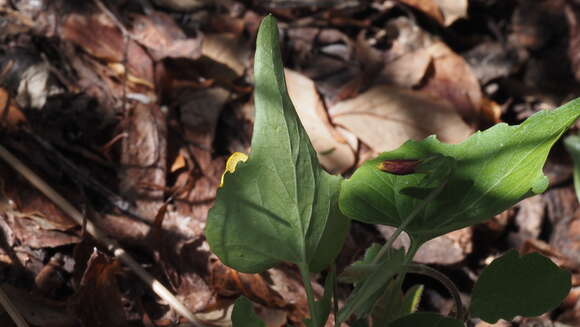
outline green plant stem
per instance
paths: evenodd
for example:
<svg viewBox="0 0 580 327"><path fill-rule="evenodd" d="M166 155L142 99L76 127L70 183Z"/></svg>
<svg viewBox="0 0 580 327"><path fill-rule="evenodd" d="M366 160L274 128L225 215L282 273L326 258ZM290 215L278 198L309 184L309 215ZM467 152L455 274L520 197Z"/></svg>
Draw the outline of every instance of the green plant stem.
<svg viewBox="0 0 580 327"><path fill-rule="evenodd" d="M438 195L439 195L447 183L445 182L440 185L427 196L420 204L415 207L411 213L407 216L403 222L379 251L372 261L372 264L377 264L384 255L393 245L395 241L400 235L403 231L405 227L409 225L412 221L426 206L429 203ZM409 254L410 251L408 251L407 256L408 258Z"/></svg>
<svg viewBox="0 0 580 327"><path fill-rule="evenodd" d="M311 284L310 273L307 263L302 263L298 265L304 285L305 290L306 292L309 309L312 321L313 321L315 326L318 326L319 324L318 310L316 308L315 298L313 289Z"/></svg>
<svg viewBox="0 0 580 327"><path fill-rule="evenodd" d="M456 309L456 318L463 321L464 319L464 310L463 306L458 289L455 285L447 276L440 272L428 266L414 263L408 263L405 268L406 272L420 274L428 276L440 282L448 291L451 295L455 303Z"/></svg>

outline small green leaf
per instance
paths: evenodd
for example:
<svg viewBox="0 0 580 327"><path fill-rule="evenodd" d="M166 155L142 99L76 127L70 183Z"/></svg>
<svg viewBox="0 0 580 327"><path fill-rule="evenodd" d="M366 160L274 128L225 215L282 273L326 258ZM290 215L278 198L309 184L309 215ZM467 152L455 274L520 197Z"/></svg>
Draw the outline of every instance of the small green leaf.
<svg viewBox="0 0 580 327"><path fill-rule="evenodd" d="M238 162L235 171L224 175L223 187L218 190L215 203L209 214L205 233L212 251L227 265L242 272L253 273L260 272L282 261L308 265L310 271L320 271L331 263L341 249L350 221L337 210L338 193L342 178L330 175L320 168L316 153L310 142L287 93L278 41L278 31L275 18L267 16L263 21L258 32L254 71L255 75L255 105L256 113L251 154L246 162Z"/></svg>
<svg viewBox="0 0 580 327"><path fill-rule="evenodd" d="M569 272L558 267L549 259L537 253L528 254L520 257L516 250L511 250L485 268L473 289L470 310L473 316L479 317L489 323L494 323L499 319L511 320L514 316L519 315L528 317L540 315L558 306L568 293L571 287L571 276Z"/></svg>
<svg viewBox="0 0 580 327"><path fill-rule="evenodd" d="M412 313L416 311L418 307L423 293L424 287L423 285L415 285L410 289L406 292L403 299L402 314L407 314Z"/></svg>
<svg viewBox="0 0 580 327"><path fill-rule="evenodd" d="M376 301L370 315L373 327L387 326L392 321L402 316L403 300L403 293L401 289L401 283L395 279L391 279L388 283L382 295Z"/></svg>
<svg viewBox="0 0 580 327"><path fill-rule="evenodd" d="M569 152L572 157L574 164L574 185L577 198L580 202L580 136L574 135L565 138L564 143L568 152Z"/></svg>
<svg viewBox="0 0 580 327"><path fill-rule="evenodd" d="M379 266L376 264L372 264L372 262L375 257L379 252L381 248L381 245L377 243L372 243L366 250L364 255L362 259L357 261L353 263L349 266L345 268L343 272L339 275L338 280L343 283L350 283L355 284L361 281L367 277L372 271Z"/></svg>
<svg viewBox="0 0 580 327"><path fill-rule="evenodd" d="M555 110L538 112L520 125L512 126L498 124L483 132L477 132L461 144L453 145L441 143L433 136L421 141L408 141L397 150L383 153L375 159L368 161L355 171L351 178L343 182L339 200L340 210L353 219L369 223L402 227L417 245L437 236L483 221L508 208L524 198L544 191L548 185L542 169L550 149L557 140L580 115L580 98ZM418 166L430 164L434 168L429 172L423 172L408 165L397 170L406 172L417 170L410 174L395 174L382 171L382 163L396 160L411 163L417 160L423 163ZM412 219L408 218L438 184L443 186L443 190ZM427 186L429 176L432 176L431 187ZM445 168L445 162L453 164Z"/></svg>
<svg viewBox="0 0 580 327"><path fill-rule="evenodd" d="M311 319L306 319L304 322L306 326L311 327L320 327L324 326L330 314L331 310L332 301L334 293L334 289L336 278L336 272L334 268L329 270L330 271L326 278L324 288L324 293L323 297L319 300L315 301L315 309L317 312L316 316L319 317L318 325Z"/></svg>
<svg viewBox="0 0 580 327"><path fill-rule="evenodd" d="M365 279L356 283L354 289L343 308L338 315L338 321L343 322L353 314L358 318L366 317L372 310L377 300L383 293L387 284L394 276L402 271L405 257L403 249L390 249L379 261L377 264L372 264L369 270L363 270ZM372 262L379 249L375 246L368 249L364 259L357 264L366 267Z"/></svg>
<svg viewBox="0 0 580 327"><path fill-rule="evenodd" d="M240 296L234 303L234 308L232 312L232 327L265 327L265 324L253 310L251 301L244 296Z"/></svg>
<svg viewBox="0 0 580 327"><path fill-rule="evenodd" d="M465 327L461 321L448 317L443 316L435 313L425 312L417 312L403 317L398 319L390 324L388 327Z"/></svg>

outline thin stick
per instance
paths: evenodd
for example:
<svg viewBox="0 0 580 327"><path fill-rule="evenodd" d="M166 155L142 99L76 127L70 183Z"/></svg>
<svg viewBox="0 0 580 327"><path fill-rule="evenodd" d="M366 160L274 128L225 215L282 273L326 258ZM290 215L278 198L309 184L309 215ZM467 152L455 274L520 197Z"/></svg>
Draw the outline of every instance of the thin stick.
<svg viewBox="0 0 580 327"><path fill-rule="evenodd" d="M13 303L12 302L2 287L0 285L0 303L18 327L29 327L29 325Z"/></svg>
<svg viewBox="0 0 580 327"><path fill-rule="evenodd" d="M86 224L86 231L93 237L105 245L107 249L113 253L115 257L119 259L135 272L135 274L151 287L154 292L171 306L175 310L184 317L188 319L194 326L203 326L187 308L166 288L157 280L140 266L115 240L110 238L88 219L83 219L83 215L73 206L35 173L7 150L4 146L0 145L0 157L4 160L14 169L22 175L30 183L39 190L74 220L77 224L81 225Z"/></svg>

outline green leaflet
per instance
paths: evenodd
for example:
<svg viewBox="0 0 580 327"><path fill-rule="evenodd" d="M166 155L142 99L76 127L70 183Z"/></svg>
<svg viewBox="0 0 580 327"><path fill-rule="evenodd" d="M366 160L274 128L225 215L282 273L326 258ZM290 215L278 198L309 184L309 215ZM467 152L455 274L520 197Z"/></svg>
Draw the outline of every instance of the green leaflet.
<svg viewBox="0 0 580 327"><path fill-rule="evenodd" d="M557 307L570 291L571 285L571 273L560 268L549 259L537 253L533 253L521 256L515 250L511 250L495 260L487 267L483 271L473 289L470 310L473 316L479 317L488 322L493 324L499 319L512 320L517 314L528 317L538 316Z"/></svg>
<svg viewBox="0 0 580 327"><path fill-rule="evenodd" d="M416 246L437 236L483 221L504 210L526 197L543 192L549 184L541 169L551 147L564 132L580 116L580 98L555 110L538 112L520 125L512 126L499 124L483 132L477 132L461 144L453 145L441 143L433 136L421 141L408 141L397 150L386 152L362 165L351 178L343 182L339 202L340 210L350 217L364 222L402 227L414 241ZM423 202L420 192L408 192L414 189L420 190L426 178L424 172L399 175L379 170L381 162L392 160L424 160L438 155L435 160L446 160L453 157L455 166L445 182L441 179L442 173L440 169L433 172L444 188L411 221L406 217Z"/></svg>
<svg viewBox="0 0 580 327"><path fill-rule="evenodd" d="M334 259L341 247L348 229L349 220L338 211L338 191L343 178L328 174L320 168L316 154L287 94L278 42L278 32L275 19L268 15L263 21L258 32L254 71L255 75L255 104L256 114L251 152L247 162L239 162L234 172L225 174L223 187L219 189L214 206L209 212L206 230L206 236L212 251L227 265L243 272L253 273L262 271L282 261L308 265L311 271L322 270Z"/></svg>
<svg viewBox="0 0 580 327"><path fill-rule="evenodd" d="M567 150L570 154L573 160L574 164L574 185L577 198L580 202L580 136L576 135L572 135L565 138L564 141Z"/></svg>
<svg viewBox="0 0 580 327"><path fill-rule="evenodd" d="M266 325L253 310L251 301L244 296L240 296L235 302L234 307L232 314L232 327L265 327Z"/></svg>

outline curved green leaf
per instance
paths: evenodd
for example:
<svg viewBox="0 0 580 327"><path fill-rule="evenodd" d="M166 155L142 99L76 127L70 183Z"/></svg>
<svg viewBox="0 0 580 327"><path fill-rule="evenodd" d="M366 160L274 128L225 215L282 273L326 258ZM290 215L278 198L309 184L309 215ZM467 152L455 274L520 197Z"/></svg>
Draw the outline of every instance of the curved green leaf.
<svg viewBox="0 0 580 327"><path fill-rule="evenodd" d="M483 221L508 208L524 198L544 191L548 184L547 178L543 175L542 168L551 147L580 114L580 98L555 110L538 112L520 125L512 126L499 124L483 132L478 132L462 143L455 145L441 143L433 136L419 142L409 141L396 150L383 153L378 157L365 163L342 185L339 202L340 210L348 216L364 222L402 227L416 243L421 243L440 235ZM440 167L432 173L444 188L441 192L420 211L412 220L407 219L411 212L421 204L420 192L407 192L414 189L425 189L425 173L396 174L380 169L383 162L397 160L424 160L435 157L435 161L444 161L453 157L455 166L444 182L445 171Z"/></svg>
<svg viewBox="0 0 580 327"><path fill-rule="evenodd" d="M470 311L473 316L479 317L489 323L494 323L499 319L511 320L514 316L519 315L528 317L540 315L558 306L568 293L571 287L571 276L569 272L558 267L549 259L537 253L528 254L520 257L516 250L511 250L485 268L473 289Z"/></svg>
<svg viewBox="0 0 580 327"><path fill-rule="evenodd" d="M234 308L232 312L232 327L265 327L266 325L254 311L250 300L243 296L241 296L234 302Z"/></svg>
<svg viewBox="0 0 580 327"><path fill-rule="evenodd" d="M287 93L278 41L278 32L275 19L270 15L263 20L258 33L254 70L255 74L255 102L256 114L251 152L247 161L238 163L234 172L225 174L223 187L218 191L214 206L209 212L206 230L206 236L212 251L227 265L241 271L251 273L260 272L282 261L306 264L310 266L311 271L323 269L334 259L341 247L347 232L349 221L337 208L338 192L342 178L328 174L320 168L316 154L298 117Z"/></svg>
<svg viewBox="0 0 580 327"><path fill-rule="evenodd" d="M574 164L574 185L577 198L580 202L580 136L576 135L572 135L565 138L564 141L565 147L572 157Z"/></svg>
<svg viewBox="0 0 580 327"><path fill-rule="evenodd" d="M358 318L366 317L372 310L379 297L385 292L385 288L387 284L392 278L403 270L404 266L405 255L403 249L391 249L376 263L372 263L380 250L380 246L374 245L368 248L363 259L348 267L342 275L341 279L355 282L355 287L344 306L338 314L337 318L339 322L343 322L350 318L353 314Z"/></svg>
<svg viewBox="0 0 580 327"><path fill-rule="evenodd" d="M443 316L439 314L427 312L418 312L403 317L396 320L387 326L390 327L465 327L465 325L460 321L453 318Z"/></svg>

